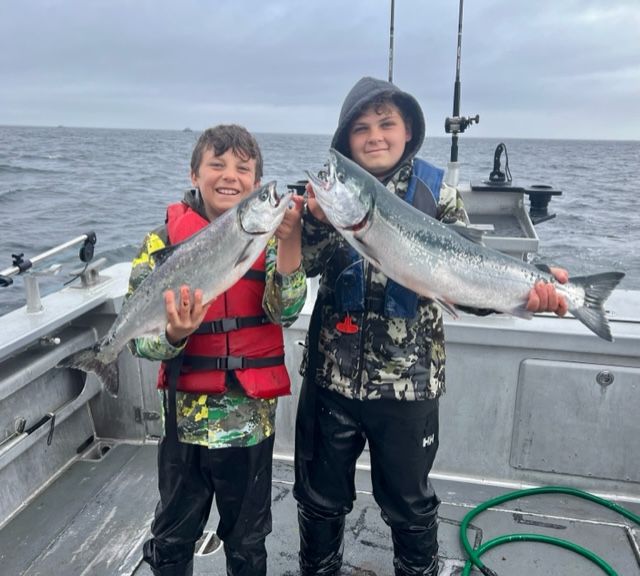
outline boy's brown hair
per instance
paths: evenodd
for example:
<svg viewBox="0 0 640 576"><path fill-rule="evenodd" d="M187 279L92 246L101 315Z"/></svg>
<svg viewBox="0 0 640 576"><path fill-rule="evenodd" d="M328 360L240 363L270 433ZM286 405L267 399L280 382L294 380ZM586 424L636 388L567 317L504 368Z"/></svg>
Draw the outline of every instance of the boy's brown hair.
<svg viewBox="0 0 640 576"><path fill-rule="evenodd" d="M389 108L389 105L394 105L398 110L406 126L411 130L412 124L412 119L405 107L406 105L397 95L391 92L385 92L378 95L369 102L360 108L351 122L349 128L350 129L356 119L368 110L373 110L379 115L385 112L385 110Z"/></svg>
<svg viewBox="0 0 640 576"><path fill-rule="evenodd" d="M254 136L244 127L234 124L228 125L219 125L205 130L200 136L193 150L191 160L191 171L197 175L205 150L212 150L216 156L220 156L230 149L239 157L245 160L252 159L256 160L255 179L257 183L263 176L263 161L260 148Z"/></svg>

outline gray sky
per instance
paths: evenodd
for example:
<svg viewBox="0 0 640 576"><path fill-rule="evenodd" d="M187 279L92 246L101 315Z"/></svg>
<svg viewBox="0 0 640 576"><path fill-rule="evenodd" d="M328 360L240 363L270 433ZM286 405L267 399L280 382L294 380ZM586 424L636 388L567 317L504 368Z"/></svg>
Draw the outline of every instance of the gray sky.
<svg viewBox="0 0 640 576"><path fill-rule="evenodd" d="M141 128L200 129L221 122L238 122L257 132L332 133L345 93L363 75L387 78L390 1L384 0L0 0L0 124L51 125ZM462 115L481 115L481 123L468 132L469 136L640 139L640 0L466 0L462 47ZM451 113L456 51L458 0L396 0L394 82L419 98L427 117L427 135L443 136L444 118Z"/></svg>

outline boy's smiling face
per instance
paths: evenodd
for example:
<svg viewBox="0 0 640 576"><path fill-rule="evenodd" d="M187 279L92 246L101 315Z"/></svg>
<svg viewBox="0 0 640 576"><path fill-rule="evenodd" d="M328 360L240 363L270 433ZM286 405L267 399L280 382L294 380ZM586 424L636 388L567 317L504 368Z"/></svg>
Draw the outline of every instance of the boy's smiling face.
<svg viewBox="0 0 640 576"><path fill-rule="evenodd" d="M260 182L256 180L256 160L245 155L239 156L231 148L218 157L212 149L205 150L197 173L191 172L191 180L194 187L199 188L205 206L205 210L209 219L213 220L229 209L233 207L252 192Z"/></svg>
<svg viewBox="0 0 640 576"><path fill-rule="evenodd" d="M399 109L394 103L389 102L378 106L370 106L352 122L349 131L349 145L352 159L362 167L375 176L383 176L393 169L403 156L406 144L412 137L411 129L405 121Z"/></svg>

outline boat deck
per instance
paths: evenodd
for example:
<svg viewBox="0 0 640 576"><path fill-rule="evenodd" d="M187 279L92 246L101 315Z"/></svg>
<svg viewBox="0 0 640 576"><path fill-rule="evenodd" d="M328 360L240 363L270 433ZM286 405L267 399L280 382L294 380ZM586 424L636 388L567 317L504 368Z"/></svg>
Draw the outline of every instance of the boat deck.
<svg viewBox="0 0 640 576"><path fill-rule="evenodd" d="M63 471L0 531L0 573L9 576L80 576L151 575L149 568L141 559L142 542L147 538L157 498L156 479L156 445L98 443ZM609 510L587 501L562 495L544 495L509 502L474 519L468 537L476 546L498 535L510 533L540 533L574 542L602 557L621 576L640 575L640 527ZM357 576L391 576L393 572L390 535L372 495L368 470L358 469L357 476L358 495L354 508L347 521L343 575ZM459 525L466 513L475 506L509 490L452 479L434 478L434 484L441 499L439 537L441 553L440 576L462 574L464 555L459 540ZM586 576L603 574L602 569L580 556L555 546L522 542L496 548L483 556L483 561L499 575L541 575ZM298 538L295 501L292 496L293 464L276 458L273 476L273 533L268 537L269 575L284 576L298 574L297 565ZM194 572L196 576L224 574L224 554L213 536L218 519L213 512L195 560ZM620 503L640 515L640 504Z"/></svg>

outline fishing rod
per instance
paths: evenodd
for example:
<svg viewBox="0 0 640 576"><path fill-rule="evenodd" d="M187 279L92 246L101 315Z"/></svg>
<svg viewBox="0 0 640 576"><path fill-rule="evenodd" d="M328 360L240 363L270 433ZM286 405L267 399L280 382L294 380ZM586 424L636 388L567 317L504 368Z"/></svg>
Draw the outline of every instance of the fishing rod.
<svg viewBox="0 0 640 576"><path fill-rule="evenodd" d="M393 55L394 33L394 9L395 1L391 0L390 28L390 32L389 34L390 38L389 53L389 60L388 81L392 84L393 78Z"/></svg>
<svg viewBox="0 0 640 576"><path fill-rule="evenodd" d="M450 172L454 181L453 185L457 184L458 141L458 134L464 132L469 125L479 122L479 114L472 117L460 117L460 110L461 86L460 78L461 56L463 9L464 0L460 0L459 5L458 31L457 40L456 69L454 86L453 109L453 113L452 117L447 117L445 121L445 133L452 133L452 138L450 158Z"/></svg>

